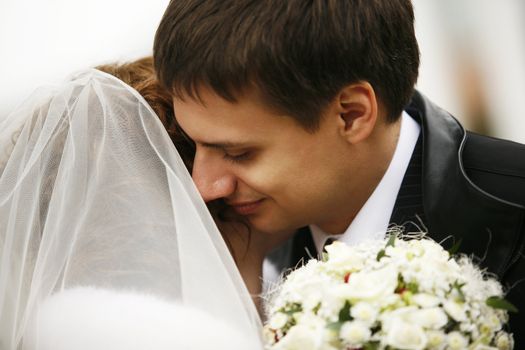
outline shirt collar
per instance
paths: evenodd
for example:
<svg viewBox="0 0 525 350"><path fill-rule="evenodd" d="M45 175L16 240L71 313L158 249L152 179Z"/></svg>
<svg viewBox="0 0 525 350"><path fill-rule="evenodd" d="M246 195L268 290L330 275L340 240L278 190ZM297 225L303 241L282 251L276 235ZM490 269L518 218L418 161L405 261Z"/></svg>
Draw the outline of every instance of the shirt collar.
<svg viewBox="0 0 525 350"><path fill-rule="evenodd" d="M343 234L335 235L330 235L324 232L317 226L311 224L310 228L314 242L318 252L322 251L325 243L328 238L334 238L351 245L354 245L368 239L384 238L400 187L402 182L420 133L420 125L405 112L402 112L402 117L399 137L394 154L388 168L374 191L360 210L348 228Z"/></svg>

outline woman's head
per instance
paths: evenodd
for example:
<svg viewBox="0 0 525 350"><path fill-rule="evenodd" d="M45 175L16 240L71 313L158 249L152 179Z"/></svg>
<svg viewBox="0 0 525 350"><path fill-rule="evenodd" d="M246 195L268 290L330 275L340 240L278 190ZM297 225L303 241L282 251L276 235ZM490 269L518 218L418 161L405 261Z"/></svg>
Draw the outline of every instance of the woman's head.
<svg viewBox="0 0 525 350"><path fill-rule="evenodd" d="M114 76L121 80L136 90L147 102L155 112L164 126L177 149L187 168L191 172L195 151L194 142L187 138L178 126L175 117L171 97L167 90L160 85L155 74L152 57L146 57L138 60L121 64L107 64L96 67L97 69Z"/></svg>
<svg viewBox="0 0 525 350"><path fill-rule="evenodd" d="M187 137L179 127L175 118L171 95L159 82L156 77L152 57L146 57L135 61L120 64L112 63L98 66L97 69L114 76L133 88L142 96L155 112L164 126L185 164L191 174L195 150L195 145L193 141ZM232 229L231 225L234 224L237 232L244 227L249 231L248 226L244 224L242 220L228 209L224 202L220 201L214 201L207 203L209 210L224 234L228 235ZM228 242L229 237L225 237Z"/></svg>

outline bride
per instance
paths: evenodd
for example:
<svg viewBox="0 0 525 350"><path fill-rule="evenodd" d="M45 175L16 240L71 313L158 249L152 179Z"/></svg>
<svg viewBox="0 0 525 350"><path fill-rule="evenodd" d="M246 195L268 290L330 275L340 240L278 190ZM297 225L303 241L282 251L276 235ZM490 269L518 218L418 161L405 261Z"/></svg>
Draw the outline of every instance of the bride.
<svg viewBox="0 0 525 350"><path fill-rule="evenodd" d="M79 74L58 89L39 91L0 124L0 289L0 349L209 349L261 349L259 316L227 246L199 195L183 162L161 122L143 97L119 79L97 70L89 70ZM231 247L239 245L232 239Z"/></svg>
<svg viewBox="0 0 525 350"><path fill-rule="evenodd" d="M260 314L263 314L261 296L262 292L263 263L266 257L272 250L281 245L296 232L292 231L269 234L257 231L242 217L237 214L221 199L208 203L207 205L232 255L244 281ZM98 66L97 69L110 74L118 78L135 89L143 97L156 113L166 130L187 168L190 173L192 172L193 160L195 156L195 143L181 130L176 121L171 96L161 85L156 78L152 57L146 57L138 60L122 64L109 64ZM271 287L272 281L266 276L267 287Z"/></svg>

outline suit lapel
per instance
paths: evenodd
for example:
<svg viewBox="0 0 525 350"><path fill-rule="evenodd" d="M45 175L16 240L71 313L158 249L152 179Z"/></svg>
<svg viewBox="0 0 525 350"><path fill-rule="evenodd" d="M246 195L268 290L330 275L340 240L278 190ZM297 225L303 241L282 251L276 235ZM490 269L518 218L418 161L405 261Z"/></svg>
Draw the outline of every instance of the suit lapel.
<svg viewBox="0 0 525 350"><path fill-rule="evenodd" d="M397 224L403 224L408 221L419 224L421 219L433 239L439 242L444 242L445 247L453 245L453 241L447 238L453 237L462 239L460 250L466 254L472 254L483 259L483 266L502 277L514 262L520 239L521 224L524 220L525 210L522 206L499 199L484 192L469 180L462 165L461 154L464 145L466 134L461 125L449 114L433 104L416 91L407 112L422 125L422 131L403 181L390 221ZM309 228L305 227L299 230L293 239L291 262L292 267L302 260L306 261L317 253Z"/></svg>
<svg viewBox="0 0 525 350"><path fill-rule="evenodd" d="M407 112L422 124L422 182L423 206L429 232L436 241L440 242L451 236L462 239L461 252L474 255L483 260L483 266L502 277L512 264L520 237L525 210L522 206L499 199L478 188L468 177L463 167L461 154L466 140L466 132L459 123L448 113L434 105L416 91ZM447 240L448 245L452 244L451 240Z"/></svg>

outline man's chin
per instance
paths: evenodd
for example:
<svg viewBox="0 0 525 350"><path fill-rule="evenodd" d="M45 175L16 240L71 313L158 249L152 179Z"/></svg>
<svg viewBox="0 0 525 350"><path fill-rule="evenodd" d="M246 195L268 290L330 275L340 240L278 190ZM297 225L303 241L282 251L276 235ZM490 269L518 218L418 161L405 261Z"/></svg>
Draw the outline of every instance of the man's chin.
<svg viewBox="0 0 525 350"><path fill-rule="evenodd" d="M280 235L284 233L294 232L303 226L297 226L290 223L285 223L274 219L257 216L253 216L248 218L250 225L253 229L265 234L270 235Z"/></svg>

